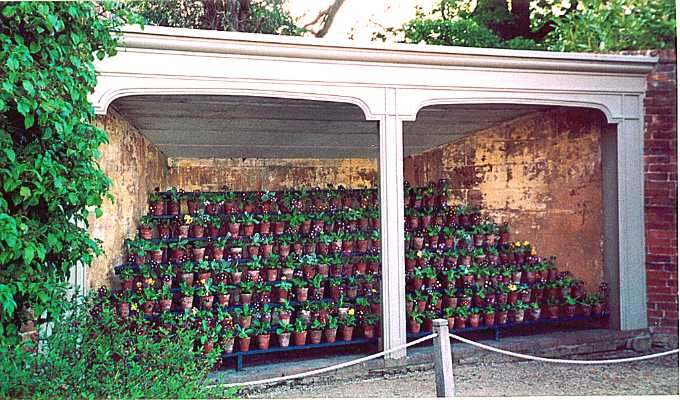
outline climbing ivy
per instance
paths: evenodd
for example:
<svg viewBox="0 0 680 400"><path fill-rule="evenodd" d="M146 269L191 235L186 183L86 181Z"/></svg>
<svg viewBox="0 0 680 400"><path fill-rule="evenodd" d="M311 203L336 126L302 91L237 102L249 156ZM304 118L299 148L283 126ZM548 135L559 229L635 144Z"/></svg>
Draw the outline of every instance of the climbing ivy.
<svg viewBox="0 0 680 400"><path fill-rule="evenodd" d="M137 17L115 2L18 2L0 4L0 64L4 66L0 78L0 262L0 344L16 343L21 326L30 315L44 319L58 315L70 269L78 263L90 264L94 256L101 252L99 242L88 233L88 219L91 215L100 216L103 197L108 196L110 181L98 166L99 147L108 141L105 132L92 125L94 111L87 97L95 89L96 77L93 60L115 55L120 25L138 22Z"/></svg>

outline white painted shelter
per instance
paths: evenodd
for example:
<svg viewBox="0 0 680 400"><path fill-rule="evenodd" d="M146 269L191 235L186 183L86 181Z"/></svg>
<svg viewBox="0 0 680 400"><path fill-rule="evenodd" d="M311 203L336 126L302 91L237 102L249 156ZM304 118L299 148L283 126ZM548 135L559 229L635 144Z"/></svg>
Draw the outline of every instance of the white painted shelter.
<svg viewBox="0 0 680 400"><path fill-rule="evenodd" d="M142 29L126 28L119 55L97 63L98 84L91 98L96 114L106 114L109 106L116 100L116 108L167 155L182 154L192 157L332 157L342 154L346 156L379 157L382 240L383 345L386 350L406 343L403 193L403 156L436 146L522 112L556 106L596 108L606 116L610 129L602 141L605 243L604 247L605 275L610 283L612 320L615 328L627 330L647 327L644 257L643 169L643 100L646 76L657 59L647 57L558 53L393 44L361 44L304 38L152 27ZM453 124L453 129L437 130L440 123ZM221 114L225 105L232 105L231 114ZM388 357L401 358L405 353L395 352Z"/></svg>

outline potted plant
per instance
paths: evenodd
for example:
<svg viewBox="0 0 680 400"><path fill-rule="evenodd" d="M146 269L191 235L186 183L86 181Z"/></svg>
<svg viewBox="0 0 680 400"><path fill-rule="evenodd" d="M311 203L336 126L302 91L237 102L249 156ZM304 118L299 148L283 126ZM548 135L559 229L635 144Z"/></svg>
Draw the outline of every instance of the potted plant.
<svg viewBox="0 0 680 400"><path fill-rule="evenodd" d="M290 322L291 315L295 308L291 305L289 300L286 299L281 301L281 305L278 309L278 318L280 322L280 323L285 322Z"/></svg>
<svg viewBox="0 0 680 400"><path fill-rule="evenodd" d="M165 203L163 197L159 192L157 187L154 192L149 193L148 198L149 211L152 215L157 216L162 216L165 212Z"/></svg>
<svg viewBox="0 0 680 400"><path fill-rule="evenodd" d="M492 304L488 304L482 311L484 323L487 326L493 326L495 321L495 317L496 311L493 305Z"/></svg>
<svg viewBox="0 0 680 400"><path fill-rule="evenodd" d="M168 246L170 250L170 257L173 262L177 263L181 263L185 261L186 255L186 251L188 242L181 239L171 243L170 242Z"/></svg>
<svg viewBox="0 0 680 400"><path fill-rule="evenodd" d="M236 314L238 321L239 326L244 328L248 328L251 326L252 318L252 312L249 304L243 304L243 305L234 309L234 313Z"/></svg>
<svg viewBox="0 0 680 400"><path fill-rule="evenodd" d="M270 331L271 327L270 322L258 320L257 319L253 321L253 330L256 342L257 348L261 350L266 350L269 348L270 340Z"/></svg>
<svg viewBox="0 0 680 400"><path fill-rule="evenodd" d="M296 319L294 326L292 337L294 346L304 346L306 342L307 334L307 324L303 321L299 319Z"/></svg>
<svg viewBox="0 0 680 400"><path fill-rule="evenodd" d="M334 316L330 315L327 318L325 327L323 331L323 335L326 342L331 343L335 343L337 334L338 326L338 318Z"/></svg>
<svg viewBox="0 0 680 400"><path fill-rule="evenodd" d="M254 288L256 283L252 281L241 281L239 284L240 289L239 300L240 304L245 305L250 304L252 297Z"/></svg>
<svg viewBox="0 0 680 400"><path fill-rule="evenodd" d="M183 194L183 191L179 191L174 186L167 192L168 196L168 200L166 204L167 208L167 213L170 215L178 215L180 211L180 204L181 198Z"/></svg>
<svg viewBox="0 0 680 400"><path fill-rule="evenodd" d="M322 332L324 328L324 323L318 320L319 319L314 319L310 326L310 332L309 334L310 344L320 344L322 337Z"/></svg>
<svg viewBox="0 0 680 400"><path fill-rule="evenodd" d="M363 327L363 335L366 339L370 339L374 338L375 334L375 326L379 319L379 315L377 314L369 313L364 315L363 322L364 322Z"/></svg>
<svg viewBox="0 0 680 400"><path fill-rule="evenodd" d="M244 327L240 325L237 325L237 334L239 345L239 352L246 352L249 350L251 339L253 333L253 329L249 327Z"/></svg>
<svg viewBox="0 0 680 400"><path fill-rule="evenodd" d="M577 300L570 295L566 295L563 299L563 310L565 317L570 318L574 317L576 312L576 310Z"/></svg>
<svg viewBox="0 0 680 400"><path fill-rule="evenodd" d="M355 314L354 309L349 309L346 313L341 316L339 321L340 327L340 331L341 337L343 341L348 341L352 340L353 332L354 328L356 324L356 318Z"/></svg>
<svg viewBox="0 0 680 400"><path fill-rule="evenodd" d="M539 303L537 302L532 302L528 304L529 308L529 318L532 320L536 320L540 319L541 312L541 308Z"/></svg>
<svg viewBox="0 0 680 400"><path fill-rule="evenodd" d="M510 304L504 303L502 304L498 304L497 306L495 318L497 324L501 325L507 323L508 315L508 313L511 308Z"/></svg>
<svg viewBox="0 0 680 400"><path fill-rule="evenodd" d="M295 275L292 279L292 283L295 289L296 300L300 302L306 301L308 297L308 282L304 279Z"/></svg>
<svg viewBox="0 0 680 400"><path fill-rule="evenodd" d="M204 280L199 280L199 284L195 291L196 295L199 296L200 300L201 309L206 310L211 310L212 308L214 296L213 291L212 283L212 279L209 278Z"/></svg>
<svg viewBox="0 0 680 400"><path fill-rule="evenodd" d="M193 287L186 282L182 281L179 286L181 298L181 305L183 310L190 310L193 306L193 302L195 291Z"/></svg>
<svg viewBox="0 0 680 400"><path fill-rule="evenodd" d="M276 331L279 347L286 348L289 347L291 334L293 330L293 325L288 322L280 321Z"/></svg>
<svg viewBox="0 0 680 400"><path fill-rule="evenodd" d="M122 290L125 291L131 290L133 288L135 273L133 268L129 265L125 265L120 271L121 285Z"/></svg>
<svg viewBox="0 0 680 400"><path fill-rule="evenodd" d="M554 298L548 298L546 301L545 310L547 311L546 313L550 319L558 319L559 317L559 305L558 301Z"/></svg>
<svg viewBox="0 0 680 400"><path fill-rule="evenodd" d="M229 290L233 287L225 282L221 282L215 287L217 295L218 303L221 307L225 307L229 305L230 294Z"/></svg>
<svg viewBox="0 0 680 400"><path fill-rule="evenodd" d="M172 303L173 294L170 288L165 285L161 287L159 295L159 309L160 313L169 311L171 309Z"/></svg>
<svg viewBox="0 0 680 400"><path fill-rule="evenodd" d="M517 301L517 302L513 304L511 309L512 311L512 318L515 323L522 323L524 320L525 311L527 310L529 306L521 301Z"/></svg>
<svg viewBox="0 0 680 400"><path fill-rule="evenodd" d="M238 214L230 214L229 217L227 225L229 235L232 237L238 237L239 235L241 223L241 219L240 219Z"/></svg>
<svg viewBox="0 0 680 400"><path fill-rule="evenodd" d="M471 328L475 328L479 327L480 319L480 313L481 311L479 307L471 307L469 310L468 320Z"/></svg>
<svg viewBox="0 0 680 400"><path fill-rule="evenodd" d="M421 328L422 322L423 324L424 314L415 309L408 314L407 325L408 323L408 329L409 333L419 333Z"/></svg>
<svg viewBox="0 0 680 400"><path fill-rule="evenodd" d="M230 328L222 329L220 340L220 344L223 351L227 354L229 354L233 352L235 338L234 335L235 333L233 327L228 327Z"/></svg>
<svg viewBox="0 0 680 400"><path fill-rule="evenodd" d="M128 318L130 314L130 303L134 301L134 296L131 292L127 290L122 291L115 294L115 298L117 302L117 311L119 316L124 319Z"/></svg>

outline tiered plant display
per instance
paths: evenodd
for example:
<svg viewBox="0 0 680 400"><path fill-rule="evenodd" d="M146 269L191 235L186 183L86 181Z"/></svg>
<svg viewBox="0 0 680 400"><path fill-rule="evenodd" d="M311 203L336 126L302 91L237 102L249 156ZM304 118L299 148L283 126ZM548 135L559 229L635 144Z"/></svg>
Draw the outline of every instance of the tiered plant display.
<svg viewBox="0 0 680 400"><path fill-rule="evenodd" d="M457 330L508 326L540 320L566 320L578 315L586 317L603 315L607 288L602 286L599 293L586 294L582 280L574 279L568 271L558 272L555 257L540 258L535 249L528 241L511 242L508 224L500 225L482 215L479 209L462 205L451 207L447 204L448 189L446 181L420 188L405 185L406 268L407 290L407 329L412 336L431 331L433 318L446 318L450 329Z"/></svg>
<svg viewBox="0 0 680 400"><path fill-rule="evenodd" d="M243 355L374 342L380 333L380 248L378 195L376 189L348 190L337 188L274 192L183 192L175 189L149 194L149 213L140 220L138 238L127 242L128 262L117 268L122 288L114 292L119 315L142 314L162 325L170 335L178 324L195 328L197 344L205 351L220 350L225 358L238 357L238 367ZM409 336L418 336L432 330L432 319L444 317L454 331L499 328L533 323L604 315L606 292L587 294L582 283L568 272L558 272L554 257L540 259L530 242L511 242L508 226L496 224L477 209L465 205L449 206L446 181L424 187L405 186L406 311Z"/></svg>
<svg viewBox="0 0 680 400"><path fill-rule="evenodd" d="M380 242L376 190L347 190L338 188L277 192L256 192L186 193L173 189L167 192L155 192L149 195L149 214L140 220L138 239L127 241L128 263L117 268L121 278L121 290L115 293L121 317L128 317L131 310L140 312L166 326L170 334L177 324L192 323L197 332L197 344L207 351L217 347L227 356L233 353L280 350L293 346L372 342L380 330Z"/></svg>

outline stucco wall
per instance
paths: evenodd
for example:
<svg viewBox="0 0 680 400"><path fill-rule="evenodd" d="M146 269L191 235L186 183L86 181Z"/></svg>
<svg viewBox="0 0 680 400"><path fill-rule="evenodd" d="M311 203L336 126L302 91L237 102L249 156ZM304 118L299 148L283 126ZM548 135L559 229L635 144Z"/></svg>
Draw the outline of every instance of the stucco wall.
<svg viewBox="0 0 680 400"><path fill-rule="evenodd" d="M537 246L540 256L556 255L561 269L570 271L576 276L584 280L590 289L595 289L603 279L602 226L602 186L600 136L605 122L601 113L580 109L560 109L547 112L531 114L473 134L462 140L440 146L432 150L405 160L405 177L411 184L422 185L441 178L448 179L453 188L452 203L465 202L478 205L498 221L508 221L515 239L528 240Z"/></svg>
<svg viewBox="0 0 680 400"><path fill-rule="evenodd" d="M142 136L139 131L114 110L110 109L108 115L96 117L95 124L107 131L110 143L101 147L100 165L112 182L110 192L115 198L114 202L105 199L103 206L103 217L90 220L90 228L94 237L102 240L104 255L98 257L87 271L89 286L95 288L105 284L110 285L113 281L113 267L123 261L123 243L126 238L133 238L136 234L137 223L140 217L147 212L147 193L157 187L165 188L167 181L167 158L149 141Z"/></svg>
<svg viewBox="0 0 680 400"><path fill-rule="evenodd" d="M349 188L376 187L378 178L377 160L358 159L249 159L170 159L169 184L188 191L196 190L213 191L219 190L225 185L231 189L247 191L252 190L278 190L303 187L325 186L330 183L336 185L343 185Z"/></svg>

